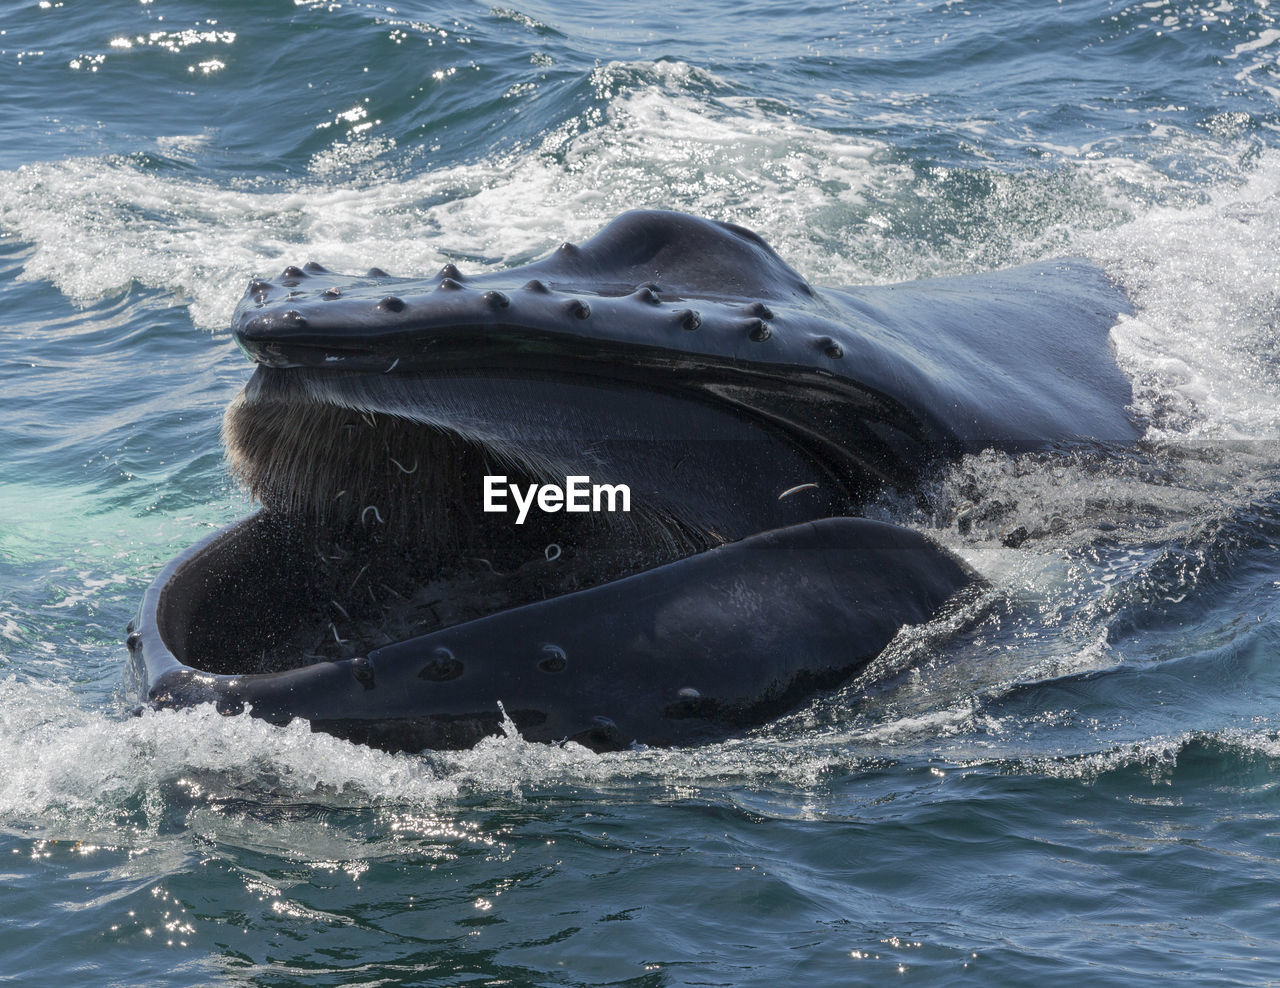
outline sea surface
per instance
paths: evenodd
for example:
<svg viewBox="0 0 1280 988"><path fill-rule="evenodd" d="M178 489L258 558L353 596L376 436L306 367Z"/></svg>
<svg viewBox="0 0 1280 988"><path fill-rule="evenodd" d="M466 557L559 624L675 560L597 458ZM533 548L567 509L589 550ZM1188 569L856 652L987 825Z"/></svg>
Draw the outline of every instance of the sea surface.
<svg viewBox="0 0 1280 988"><path fill-rule="evenodd" d="M281 0L8 0L0 5L0 983L24 985L779 985L1280 984L1280 4L1272 0L799 0L376 2ZM429 274L447 260L476 271L524 262L636 206L676 208L752 227L815 284L883 283L1077 253L1097 260L1130 293L1135 309L1112 333L1146 436L1136 449L974 456L932 479L925 505L881 502L876 515L927 531L989 578L987 600L966 626L905 630L869 674L774 725L717 746L598 755L497 736L470 752L398 756L206 709L128 716L136 700L121 693L124 627L166 559L252 507L226 474L219 441L220 413L251 372L225 328L248 279L314 258L334 270Z"/></svg>

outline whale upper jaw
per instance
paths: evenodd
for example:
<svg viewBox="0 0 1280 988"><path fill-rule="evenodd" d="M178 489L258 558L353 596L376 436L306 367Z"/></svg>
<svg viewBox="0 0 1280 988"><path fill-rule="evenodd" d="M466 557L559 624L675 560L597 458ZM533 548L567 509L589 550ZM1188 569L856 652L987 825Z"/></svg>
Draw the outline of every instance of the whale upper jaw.
<svg viewBox="0 0 1280 988"><path fill-rule="evenodd" d="M670 295L651 282L621 294L555 288L536 278L516 284L502 275L468 279L443 275L424 281L311 274L309 291L299 291L301 269L292 268L274 282L254 281L237 312L232 332L240 346L253 361L273 367L337 367L354 370L443 370L517 362L522 366L561 362L615 361L623 357L651 368L708 365L727 360L773 362L778 348L763 346L773 337L775 312L763 302L740 304Z"/></svg>
<svg viewBox="0 0 1280 988"><path fill-rule="evenodd" d="M538 262L470 277L448 263L433 278L393 278L375 267L363 276L337 275L314 263L287 267L277 278L252 280L236 311L232 328L237 342L253 361L275 367L326 366L373 370L493 366L493 360L593 362L627 360L649 369L733 364L737 368L793 367L835 374L845 353L833 335L842 328L838 314L824 327L819 300L809 285L754 234L734 226L674 213L640 211L624 214L582 246L566 244Z"/></svg>

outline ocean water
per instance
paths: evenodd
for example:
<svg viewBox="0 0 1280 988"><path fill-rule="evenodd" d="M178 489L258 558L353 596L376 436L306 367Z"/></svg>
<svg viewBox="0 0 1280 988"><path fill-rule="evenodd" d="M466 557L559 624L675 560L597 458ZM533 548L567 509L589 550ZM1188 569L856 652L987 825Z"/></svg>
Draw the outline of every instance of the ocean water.
<svg viewBox="0 0 1280 988"><path fill-rule="evenodd" d="M769 985L797 977L814 984L1276 984L1280 975L1280 5L1266 0L635 1L468 3L257 0L14 0L0 7L0 982L28 985ZM217 436L221 412L251 371L225 330L247 278L312 258L334 269L426 274L448 259L475 270L523 262L633 206L672 207L750 226L815 284L854 284L987 269L1067 253L1094 257L1130 292L1136 310L1112 332L1147 437L1135 451L973 456L933 480L928 509L884 501L877 514L931 533L990 579L982 609L967 626L906 629L867 675L768 728L707 748L605 754L526 743L514 732L458 754L393 755L205 709L126 716L123 631L150 580L173 554L251 507L226 475ZM1034 536L1012 549L1002 536L1022 525Z"/></svg>

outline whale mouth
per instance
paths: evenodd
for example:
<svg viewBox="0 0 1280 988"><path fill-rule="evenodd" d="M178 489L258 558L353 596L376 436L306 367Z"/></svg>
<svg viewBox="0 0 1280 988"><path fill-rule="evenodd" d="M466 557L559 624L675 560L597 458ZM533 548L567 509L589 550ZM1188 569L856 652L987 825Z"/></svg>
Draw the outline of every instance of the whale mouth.
<svg viewBox="0 0 1280 988"><path fill-rule="evenodd" d="M343 277L311 265L250 286L233 323L236 342L258 367L225 416L223 436L232 472L279 525L260 529L304 556L307 587L286 592L303 600L293 633L254 655L234 659L214 646L194 649L185 662L210 672L264 672L359 655L379 645L618 580L751 535L818 518L853 514L872 491L904 485L936 448L918 440L928 431L898 404L829 371L840 349L824 337L783 348L770 325L787 320L782 303L682 296L651 282L530 281L518 288L503 273L469 280L450 267L422 290L391 295L396 279ZM485 510L486 483L526 492L574 479L627 491L630 510L570 512L532 508L523 515Z"/></svg>
<svg viewBox="0 0 1280 988"><path fill-rule="evenodd" d="M245 527L222 566L238 571L233 590L189 610L202 610L205 630L187 636L180 659L199 670L222 674L255 674L362 655L379 646L631 576L762 530L848 509L849 497L841 482L786 432L688 394L593 375L525 370L376 371L260 365L224 417L224 438L231 470L263 507L261 523ZM606 502L575 512L529 502L521 517L513 493L563 484L575 476L592 485L627 489L627 504ZM225 627L256 607L240 643L229 647ZM508 494L500 511L485 511L485 478ZM264 618L258 600L272 601Z"/></svg>

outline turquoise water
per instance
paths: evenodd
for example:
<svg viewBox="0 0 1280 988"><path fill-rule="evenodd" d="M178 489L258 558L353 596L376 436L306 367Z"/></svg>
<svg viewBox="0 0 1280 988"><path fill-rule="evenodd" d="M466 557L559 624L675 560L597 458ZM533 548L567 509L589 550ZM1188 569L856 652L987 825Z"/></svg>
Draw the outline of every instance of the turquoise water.
<svg viewBox="0 0 1280 988"><path fill-rule="evenodd" d="M0 981L34 985L761 984L917 983L1276 984L1280 954L1280 9L1264 1L731 3L464 4L55 0L0 9ZM707 749L596 755L497 737L469 753L393 755L204 710L125 716L123 630L149 581L173 554L250 507L223 472L219 415L250 372L224 327L248 277L312 258L334 269L427 274L449 259L479 270L525 261L633 206L673 207L753 227L816 284L851 284L971 271L1072 252L1095 258L1129 290L1137 310L1112 333L1148 438L1132 453L972 457L933 483L929 509L885 502L876 513L926 530L988 576L992 589L973 627L907 630L868 675L769 729ZM1001 536L1020 524L1036 535L1015 550Z"/></svg>

